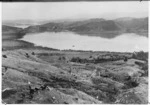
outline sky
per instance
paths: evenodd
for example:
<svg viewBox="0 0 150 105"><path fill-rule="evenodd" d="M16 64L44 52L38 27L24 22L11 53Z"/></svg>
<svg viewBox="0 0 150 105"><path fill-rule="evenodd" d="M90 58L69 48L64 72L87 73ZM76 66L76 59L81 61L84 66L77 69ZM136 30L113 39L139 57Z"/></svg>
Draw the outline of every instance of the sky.
<svg viewBox="0 0 150 105"><path fill-rule="evenodd" d="M137 1L127 2L120 2L116 1L114 2L110 1L112 2L42 2L21 2L15 3L17 2L11 3L2 3L2 20L46 20L53 20L72 19L80 19L99 18L112 19L124 17L137 17L135 18L147 17L148 15L148 2L146 1L141 2Z"/></svg>

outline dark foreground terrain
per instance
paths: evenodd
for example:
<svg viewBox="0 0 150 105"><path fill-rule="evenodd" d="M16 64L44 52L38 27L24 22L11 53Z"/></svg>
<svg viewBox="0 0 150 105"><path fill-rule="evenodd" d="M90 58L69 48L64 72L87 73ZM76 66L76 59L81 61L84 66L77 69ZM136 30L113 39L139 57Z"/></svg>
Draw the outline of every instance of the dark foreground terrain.
<svg viewBox="0 0 150 105"><path fill-rule="evenodd" d="M17 40L20 36L20 29L11 27L7 28L5 26L5 30L3 30L2 50L2 97L3 103L12 104L22 104L20 103L29 104L93 104L101 104L105 103L110 104L110 103L117 104L148 104L148 53L141 52L137 53L130 53L108 52L102 52L80 51L62 51L48 48L36 47L31 43L26 42Z"/></svg>

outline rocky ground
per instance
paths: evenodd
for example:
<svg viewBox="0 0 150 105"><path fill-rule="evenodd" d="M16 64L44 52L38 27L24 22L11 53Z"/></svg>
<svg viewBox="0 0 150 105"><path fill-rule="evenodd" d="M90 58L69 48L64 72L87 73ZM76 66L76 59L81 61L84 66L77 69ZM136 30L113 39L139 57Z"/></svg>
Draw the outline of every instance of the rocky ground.
<svg viewBox="0 0 150 105"><path fill-rule="evenodd" d="M138 62L144 65L145 61L134 59L128 53L129 60L125 61L121 59L112 61L108 61L99 63L98 62L94 63L80 62L71 62L72 58L79 57L82 59L87 59L91 60L91 57L104 56L106 58L109 56L114 56L114 53L107 53L89 52L67 51L59 51L35 49L26 50L18 49L19 50L3 51L2 54L2 98L5 103L12 104L21 103L40 104L38 103L44 104L48 103L63 104L82 104L84 103L89 104L96 103L94 104L107 103L113 103L130 104L134 103L141 104L146 104L148 101L148 77L142 75L146 72L140 68L142 67L134 62ZM117 54L120 56L128 56L121 54Z"/></svg>
<svg viewBox="0 0 150 105"><path fill-rule="evenodd" d="M2 99L3 103L12 104L75 104L105 104L103 103L112 104L148 104L148 61L144 59L139 60L139 58L131 53L107 52L76 51L63 51L46 48L38 47L33 46L33 44L17 40L16 32L13 31L9 32L7 30L3 32L2 41L3 42L2 47L2 95Z"/></svg>

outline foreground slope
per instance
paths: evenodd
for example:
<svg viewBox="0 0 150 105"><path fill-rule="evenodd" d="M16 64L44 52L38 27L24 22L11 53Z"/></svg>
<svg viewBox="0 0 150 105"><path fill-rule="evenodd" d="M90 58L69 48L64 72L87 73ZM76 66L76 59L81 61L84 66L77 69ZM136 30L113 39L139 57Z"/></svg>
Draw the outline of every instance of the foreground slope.
<svg viewBox="0 0 150 105"><path fill-rule="evenodd" d="M61 51L39 50L40 49L32 50L20 50L22 49L14 51L3 51L2 64L2 98L4 102L9 104L16 103L28 103L32 104L32 103L36 104L43 103L41 104L50 103L48 104L56 103L60 104L66 103L70 104L75 103L73 104L81 103L79 104L85 103L89 104L96 103L94 104L107 103L125 103L130 104L134 103L143 104L148 102L147 97L147 88L148 84L147 77L142 76L145 72L140 69L139 65L135 64L135 62L139 62L144 63L144 61L137 60L133 59L130 59L126 62L123 61L121 57L126 56L130 57L130 55L124 54L116 54L120 56L119 60L115 59L116 55L115 53L103 53L79 52ZM107 62L103 62L99 63L98 61L95 63L88 63L89 56L97 56L101 57L102 56L108 59L109 55L114 57L114 61ZM72 61L72 58L77 58L75 57L79 57L82 59L88 59L84 63L77 61ZM31 89L28 87L31 86ZM31 90L33 91L31 94Z"/></svg>

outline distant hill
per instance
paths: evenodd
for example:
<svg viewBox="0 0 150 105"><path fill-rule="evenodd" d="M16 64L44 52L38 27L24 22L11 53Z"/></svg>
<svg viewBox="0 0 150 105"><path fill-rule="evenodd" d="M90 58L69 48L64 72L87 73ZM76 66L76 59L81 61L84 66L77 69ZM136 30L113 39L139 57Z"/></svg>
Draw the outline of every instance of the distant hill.
<svg viewBox="0 0 150 105"><path fill-rule="evenodd" d="M101 20L96 19L95 21L93 20L89 20L85 23L86 22L80 22L80 24L76 25L76 23L73 23L72 26L71 24L69 28L67 28L68 30L77 31L77 32L80 31L99 31L97 32L104 31L120 31L121 29L114 21L110 20L105 20L99 19Z"/></svg>
<svg viewBox="0 0 150 105"><path fill-rule="evenodd" d="M46 21L38 20L39 21L31 20L3 20L2 23L3 25L15 27L24 26L28 26L26 27L33 25L39 25L44 24L50 22L48 21L44 20Z"/></svg>
<svg viewBox="0 0 150 105"><path fill-rule="evenodd" d="M139 18L141 19L135 18L119 18L121 19L116 19L115 22L117 23L122 27L128 32L143 31L148 31L148 18Z"/></svg>
<svg viewBox="0 0 150 105"><path fill-rule="evenodd" d="M39 25L33 25L26 28L21 32L26 33L30 33L47 32L56 32L69 31L77 33L82 35L99 36L108 38L112 38L115 37L120 34L125 33L135 33L141 35L148 36L148 18L129 18L125 17L127 18L120 18L113 20L98 19L99 18L86 20L78 21L70 21L50 22L45 24Z"/></svg>
<svg viewBox="0 0 150 105"><path fill-rule="evenodd" d="M2 32L8 33L12 32L10 33L17 33L23 30L22 29L22 28L13 27L11 26L3 25L2 28Z"/></svg>

